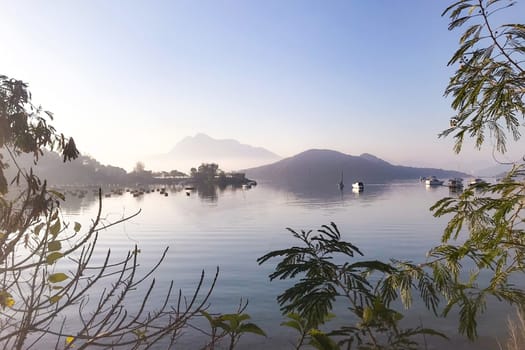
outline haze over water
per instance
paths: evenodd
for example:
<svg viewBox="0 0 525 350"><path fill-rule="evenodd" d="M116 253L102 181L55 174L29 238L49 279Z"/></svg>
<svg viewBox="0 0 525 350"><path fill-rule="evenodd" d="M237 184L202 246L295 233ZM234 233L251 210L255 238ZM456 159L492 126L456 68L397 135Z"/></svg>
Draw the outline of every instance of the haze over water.
<svg viewBox="0 0 525 350"><path fill-rule="evenodd" d="M218 265L221 273L211 299L212 312L235 312L241 298L250 300L247 312L255 323L267 331L268 338L246 336L240 344L262 347L278 345L282 348L296 337L278 324L283 321L275 298L289 283L269 282L268 276L277 261L258 266L255 259L272 250L282 249L298 243L285 228L314 230L333 221L338 225L344 239L358 246L365 255L363 259L376 259L387 260L392 258L422 262L428 249L438 244L448 218L434 218L428 208L442 197L449 195L448 187L428 188L416 181L384 184L365 185L365 191L359 194L344 190L341 194L334 185L333 191L317 193L312 189L303 193L291 192L261 184L248 190L230 189L203 194L193 191L189 197L183 191L172 189L168 197L160 196L157 192L134 198L128 193L103 200L103 216L107 223L142 210L137 217L101 232L97 250L102 256L109 247L115 255L124 254L137 243L140 249L140 263L144 268L154 265L165 246L169 246L168 256L155 274L159 293L173 279L176 287L189 297L196 286L202 270L206 272L205 286L209 286ZM506 334L505 323L510 309L501 305L489 305L487 315L480 318L479 331L482 344L488 344L484 336L496 336L501 338ZM454 318L436 320L416 302L406 319L408 325L435 327L451 335L456 333L457 324ZM90 196L80 199L69 196L65 204L65 211L71 220L87 223L94 217L98 207L95 197ZM181 340L185 345L198 343L201 338L190 333ZM466 341L453 338L456 349ZM334 312L344 319L344 308Z"/></svg>

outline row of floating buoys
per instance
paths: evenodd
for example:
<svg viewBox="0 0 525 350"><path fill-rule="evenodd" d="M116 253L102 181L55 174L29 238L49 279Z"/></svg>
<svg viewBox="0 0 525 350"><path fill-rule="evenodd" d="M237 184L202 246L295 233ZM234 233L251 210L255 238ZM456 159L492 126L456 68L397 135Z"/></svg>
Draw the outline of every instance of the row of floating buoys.
<svg viewBox="0 0 525 350"><path fill-rule="evenodd" d="M161 187L163 188L150 189L146 188L135 189L135 190L128 189L127 192L129 192L134 196L132 197L137 197L142 195L147 194L158 192L159 194L164 196L168 196L168 193L165 187Z"/></svg>
<svg viewBox="0 0 525 350"><path fill-rule="evenodd" d="M84 198L88 192L88 190L80 189L76 190L69 190L62 192L66 195L71 195L80 198Z"/></svg>
<svg viewBox="0 0 525 350"><path fill-rule="evenodd" d="M165 197L169 196L168 188L164 187L152 188L139 187L135 188L115 188L108 191L104 191L102 195L106 198L110 198L114 196L120 196L126 193L130 194L134 197L138 197L147 194L156 192ZM90 190L86 189L57 189L57 191L65 195L83 198L90 193L94 196L98 196L99 192L99 189L94 189Z"/></svg>
<svg viewBox="0 0 525 350"><path fill-rule="evenodd" d="M114 196L121 196L127 192L135 197L143 196L142 195L156 192L163 196L169 196L169 188L165 187L151 188L140 187L134 188L127 188L119 187L121 188L107 189L103 191L102 196L106 198L110 198ZM87 189L74 189L56 188L55 190L67 196L72 196L80 198L84 198L86 195L90 194L94 196L98 196L99 192L99 188Z"/></svg>

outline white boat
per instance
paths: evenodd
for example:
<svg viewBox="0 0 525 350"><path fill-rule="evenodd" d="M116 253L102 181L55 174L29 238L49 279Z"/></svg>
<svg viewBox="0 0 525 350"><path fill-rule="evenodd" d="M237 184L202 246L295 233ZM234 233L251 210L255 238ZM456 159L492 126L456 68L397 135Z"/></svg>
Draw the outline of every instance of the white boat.
<svg viewBox="0 0 525 350"><path fill-rule="evenodd" d="M426 185L429 186L439 186L443 185L443 181L438 179L434 176L430 176L432 177L426 179L425 182Z"/></svg>
<svg viewBox="0 0 525 350"><path fill-rule="evenodd" d="M352 184L352 188L354 191L358 191L360 192L364 190L364 186L363 182L356 182Z"/></svg>
<svg viewBox="0 0 525 350"><path fill-rule="evenodd" d="M463 187L463 179L459 178L452 178L454 179L449 179L447 184L449 188L454 189L462 189Z"/></svg>
<svg viewBox="0 0 525 350"><path fill-rule="evenodd" d="M480 185L487 184L487 182L480 178L476 178L474 179L469 182L469 186L475 186Z"/></svg>

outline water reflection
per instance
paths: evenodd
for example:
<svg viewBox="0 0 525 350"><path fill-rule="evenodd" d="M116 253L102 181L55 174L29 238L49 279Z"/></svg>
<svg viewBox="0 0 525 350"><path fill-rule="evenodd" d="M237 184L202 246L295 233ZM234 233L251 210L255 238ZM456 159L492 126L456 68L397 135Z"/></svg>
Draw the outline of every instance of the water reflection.
<svg viewBox="0 0 525 350"><path fill-rule="evenodd" d="M432 192L434 192L440 190L445 186L441 185L433 185L423 184L423 185L427 191Z"/></svg>
<svg viewBox="0 0 525 350"><path fill-rule="evenodd" d="M204 201L211 202L216 202L218 198L218 188L216 185L212 185L210 184L206 185L202 184L204 185L199 185L197 188L197 193L200 199Z"/></svg>
<svg viewBox="0 0 525 350"><path fill-rule="evenodd" d="M98 189L94 188L82 187L84 188L58 188L54 189L64 195L65 200L60 202L61 208L67 212L80 213L86 210L92 206L98 199Z"/></svg>
<svg viewBox="0 0 525 350"><path fill-rule="evenodd" d="M458 197L462 192L463 194L463 188L455 187L449 187L449 196L454 197Z"/></svg>
<svg viewBox="0 0 525 350"><path fill-rule="evenodd" d="M168 197L170 193L172 195L182 191L181 186L156 186L152 185L146 186L139 186L127 187L106 185L102 187L59 187L54 189L64 195L65 200L61 202L61 206L66 212L73 213L81 213L93 207L101 198L103 202L110 199L132 197L135 202L142 203L147 196Z"/></svg>
<svg viewBox="0 0 525 350"><path fill-rule="evenodd" d="M362 198L373 198L386 191L389 191L392 184L365 184L364 190L360 191L354 191L354 189L350 187L341 189L334 185L326 184L321 184L314 186L300 186L297 184L278 185L267 183L262 183L263 186L280 191L291 193L298 197L306 200L311 199L317 200L321 199L329 201L340 199L359 197Z"/></svg>
<svg viewBox="0 0 525 350"><path fill-rule="evenodd" d="M244 191L244 189L240 186L220 184L219 185L207 184L200 184L195 187L184 188L185 193L188 197L192 195L197 194L198 198L203 202L213 203L218 201L220 196L221 196L228 192Z"/></svg>
<svg viewBox="0 0 525 350"><path fill-rule="evenodd" d="M245 192L251 189L245 189L241 186L225 185L208 185L204 184L193 187L186 187L174 185L170 186L142 186L128 187L106 186L100 188L96 187L63 187L54 189L64 195L65 199L61 204L62 207L66 212L79 213L89 208L99 201L99 189L101 190L101 194L103 201L110 198L131 197L139 204L149 197L154 196L168 197L170 195L184 195L188 197L196 195L201 201L210 203L217 202L222 195L233 192Z"/></svg>
<svg viewBox="0 0 525 350"><path fill-rule="evenodd" d="M391 196L391 192L409 188L425 191L445 196L447 187L443 186L433 187L426 187L418 182L409 181L380 184L365 184L364 190L357 191L349 187L341 189L334 185L303 186L291 185L277 185L266 183L258 184L267 191L274 191L276 196L285 197L288 204L310 207L314 205L336 205L347 202L358 200L363 203L370 203ZM110 198L131 197L138 204L143 203L146 198L154 196L161 197L176 196L180 195L188 197L197 196L201 202L212 203L218 202L221 197L240 192L244 197L257 188L246 189L239 186L232 186L200 185L195 187L187 188L180 186L163 186L135 187L124 188L108 186L101 188L102 199L106 200ZM57 188L56 190L64 194L66 199L61 205L65 212L80 213L91 207L99 201L99 188L93 187L85 187L81 188ZM455 190L450 190L448 194L454 196L462 192Z"/></svg>
<svg viewBox="0 0 525 350"><path fill-rule="evenodd" d="M142 209L141 214L132 220L103 231L98 242L101 254L110 247L115 254L126 252L138 242L141 252L141 263L147 266L155 263L159 253L167 246L171 247L165 261L160 267L156 276L160 285L174 279L176 289L192 290L203 268L209 275L219 264L221 272L212 302L215 312L231 312L241 297L250 299L248 314L272 336L283 332L278 326L282 320L275 297L284 290L282 284L267 281L273 266L258 266L255 259L272 250L282 249L296 243L285 228L313 230L332 221L338 225L344 239L356 244L368 259L388 260L392 258L423 261L427 250L438 243L448 218L434 218L428 208L442 197L451 195L445 185L428 190L419 181L366 184L363 192L353 193L350 187L339 190L337 183L327 186L274 186L262 183L250 189L227 187L201 187L190 190L188 195L183 187L165 188L169 196L160 195L160 188L147 188L143 195L135 197L126 188L121 195L113 194L110 187L102 190L104 194L111 193L110 197L103 197L103 214L110 222ZM92 190L81 198L76 194L68 193L63 207L73 215L81 212L88 224L96 212L98 197ZM411 310L414 324L432 325L427 313L416 306ZM259 339L261 349L275 347L275 337L269 337L265 343ZM482 334L494 334L496 330L480 320ZM506 314L497 320L505 321ZM83 219L75 217L75 222Z"/></svg>

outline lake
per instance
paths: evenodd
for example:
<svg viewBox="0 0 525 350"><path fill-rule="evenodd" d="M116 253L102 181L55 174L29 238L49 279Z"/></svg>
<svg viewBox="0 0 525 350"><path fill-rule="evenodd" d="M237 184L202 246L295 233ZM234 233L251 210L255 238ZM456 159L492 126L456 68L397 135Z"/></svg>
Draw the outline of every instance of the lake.
<svg viewBox="0 0 525 350"><path fill-rule="evenodd" d="M99 259L109 247L116 256L122 256L137 243L141 251L139 257L141 266L153 266L167 245L169 249L166 259L155 274L160 290L173 280L177 289L189 296L196 286L202 270L206 272L205 285L209 285L218 265L220 274L211 299L212 312L235 312L241 298L250 301L246 312L251 315L253 321L267 332L268 337L245 337L238 348L292 348L287 344L296 337L278 324L283 320L275 297L289 284L282 282L269 282L268 274L273 271L273 262L258 266L256 259L269 251L288 247L296 243L286 228L313 230L334 221L338 226L344 239L358 246L368 259L386 259L393 258L417 261L423 261L429 248L438 243L447 219L433 217L429 209L437 200L450 194L447 187L427 188L417 181L385 184L365 184L365 190L358 194L345 190L341 193L334 184L333 190L318 192L308 189L293 192L263 184L247 189L216 189L205 192L192 191L189 196L183 190L172 188L167 190L168 197L155 192L135 197L128 193L103 199L103 222L111 222L141 210L137 217L101 232L98 244ZM479 333L483 336L478 345L469 344L463 337L453 336L451 341L455 348L494 348L495 336L503 342L506 334L506 319L513 309L502 305L490 305L487 314L480 318ZM89 193L84 199L68 195L64 208L67 219L87 225L98 209L97 197ZM432 318L417 304L407 314L406 322L413 326L422 325L437 328L451 335L456 333L457 323L452 319L445 320ZM200 338L189 330L181 345L190 348L196 348ZM429 341L429 348L441 348L445 345L440 341Z"/></svg>

